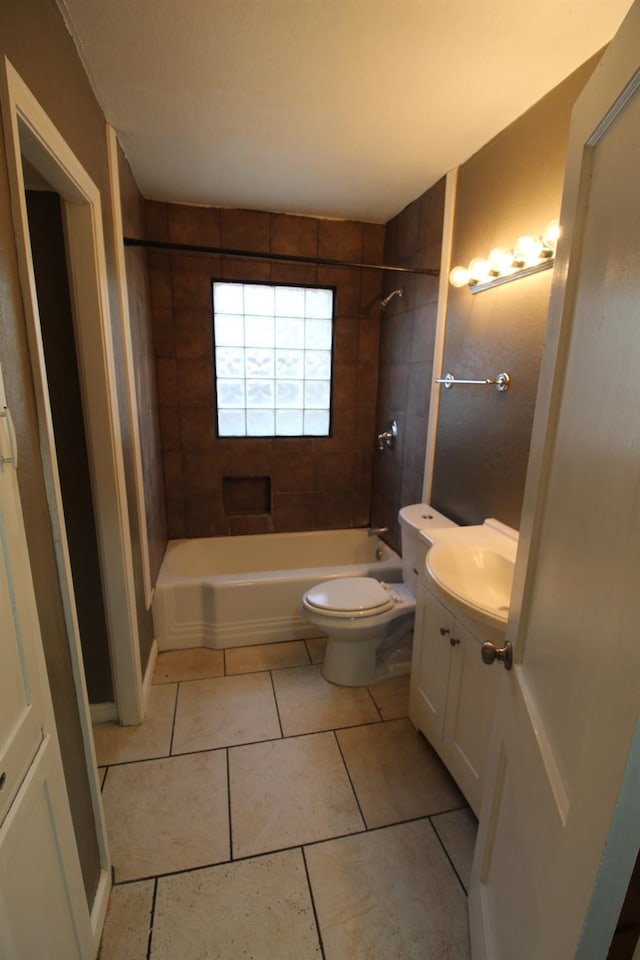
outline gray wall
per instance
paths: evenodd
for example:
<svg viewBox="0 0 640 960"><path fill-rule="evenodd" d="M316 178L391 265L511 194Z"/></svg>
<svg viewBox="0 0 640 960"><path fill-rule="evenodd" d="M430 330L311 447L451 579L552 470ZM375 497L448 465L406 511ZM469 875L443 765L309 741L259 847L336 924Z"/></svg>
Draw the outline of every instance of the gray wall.
<svg viewBox="0 0 640 960"><path fill-rule="evenodd" d="M467 288L449 288L444 370L460 378L484 378L506 371L513 377L510 391L499 395L494 388L471 386L442 390L437 437L432 504L460 523L479 523L491 515L518 529L520 518L542 346L544 337L552 271L548 271L473 295ZM493 247L513 247L519 235L539 233L559 215L571 108L600 57L590 60L459 168L451 263L465 265L475 256L486 256Z"/></svg>
<svg viewBox="0 0 640 960"><path fill-rule="evenodd" d="M20 455L18 476L48 671L73 818L88 899L92 903L99 874L99 858L80 725L59 588L38 439L38 425L15 248L4 138L0 127L0 360L3 368L8 402L14 419ZM0 4L0 53L6 55L101 191L111 312L116 329L119 323L117 290L114 266L114 246L104 118L61 17L52 0L25 0ZM121 426L127 472L130 477L130 427L123 413ZM138 597L143 589L139 566L135 572ZM116 367L120 373L123 364L118 361L119 337L116 333ZM132 512L132 537L138 527Z"/></svg>

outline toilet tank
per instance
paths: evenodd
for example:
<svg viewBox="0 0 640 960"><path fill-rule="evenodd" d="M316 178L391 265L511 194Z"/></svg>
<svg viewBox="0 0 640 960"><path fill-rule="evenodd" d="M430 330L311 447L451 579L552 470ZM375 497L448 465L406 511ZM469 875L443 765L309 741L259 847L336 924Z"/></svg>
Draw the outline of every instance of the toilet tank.
<svg viewBox="0 0 640 960"><path fill-rule="evenodd" d="M399 509L399 520L401 528L401 545L403 572L403 580L415 596L417 592L418 576L424 565L428 546L419 536L420 531L440 527L453 527L458 526L454 522L435 510L429 504L413 504Z"/></svg>

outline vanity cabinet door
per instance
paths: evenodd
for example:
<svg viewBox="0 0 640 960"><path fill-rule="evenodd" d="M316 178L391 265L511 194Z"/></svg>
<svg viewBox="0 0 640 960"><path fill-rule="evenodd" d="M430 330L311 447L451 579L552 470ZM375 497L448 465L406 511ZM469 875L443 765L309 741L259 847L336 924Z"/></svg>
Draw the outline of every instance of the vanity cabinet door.
<svg viewBox="0 0 640 960"><path fill-rule="evenodd" d="M475 813L479 815L480 801L500 675L498 671L488 671L481 660L480 641L465 628L459 621L455 621L455 637L457 641L451 661L444 735L444 749L443 758Z"/></svg>
<svg viewBox="0 0 640 960"><path fill-rule="evenodd" d="M426 736L437 751L442 754L450 665L453 648L449 641L455 636L454 617L423 585L419 583L411 674L409 715L414 725Z"/></svg>

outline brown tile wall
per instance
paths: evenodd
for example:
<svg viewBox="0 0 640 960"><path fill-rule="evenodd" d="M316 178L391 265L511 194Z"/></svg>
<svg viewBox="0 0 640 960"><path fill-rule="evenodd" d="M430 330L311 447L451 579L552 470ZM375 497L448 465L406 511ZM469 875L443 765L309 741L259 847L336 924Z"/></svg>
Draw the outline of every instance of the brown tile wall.
<svg viewBox="0 0 640 960"><path fill-rule="evenodd" d="M388 540L395 549L400 549L400 533L397 515L401 506L421 501L437 309L438 278L420 275L386 274L384 282L384 295L398 287L405 287L405 297L393 299L382 315L379 372L379 390L376 433L386 430L390 420L397 420L398 438L393 450L375 454L372 520L373 525L389 527ZM403 210L386 225L384 259L387 264L439 269L446 181L441 180Z"/></svg>
<svg viewBox="0 0 640 960"><path fill-rule="evenodd" d="M364 526L370 521L380 319L381 274L373 271L233 258L183 252L151 252L149 258L154 338L169 537L173 538ZM211 278L336 286L336 309L332 437L320 439L217 439L211 306ZM146 201L146 230L148 239L372 263L382 262L384 226L354 222L323 220L262 212L196 207ZM270 515L226 516L223 507L222 484L223 476L271 477L272 507Z"/></svg>

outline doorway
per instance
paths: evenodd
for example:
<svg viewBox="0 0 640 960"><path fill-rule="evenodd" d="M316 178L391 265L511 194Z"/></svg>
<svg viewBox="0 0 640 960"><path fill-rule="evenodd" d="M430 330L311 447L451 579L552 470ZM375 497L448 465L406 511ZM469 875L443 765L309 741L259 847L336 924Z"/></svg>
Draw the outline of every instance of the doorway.
<svg viewBox="0 0 640 960"><path fill-rule="evenodd" d="M141 672L128 511L116 392L100 192L6 58L0 66L0 94L10 187L12 217L24 314L24 327L13 401L21 460L18 474L27 525L28 548L45 646L52 646L47 661L76 837L83 868L87 901L95 906L94 929L101 929L106 901L94 888L98 878L109 865L92 734L78 612L74 590L73 536L66 523L65 499L75 496L64 480L64 457L58 458L59 432L65 428L65 413L56 412L57 400L50 396L47 365L51 362L51 344L60 333L57 319L50 328L37 297L43 280L34 267L23 166L46 187L56 208L55 247L66 263L67 336L77 352L75 422L69 445L78 450L77 424L82 422L85 433L85 496L92 497L96 522L81 522L77 552L82 556L87 528L92 527L93 600L102 595L102 610L97 617L108 640L108 651L97 671L102 680L111 672L115 702L121 724L141 723L143 714ZM64 385L53 390L59 399L68 387Z"/></svg>
<svg viewBox="0 0 640 960"><path fill-rule="evenodd" d="M28 165L23 163L32 258L33 264L58 468L86 683L90 705L113 701L113 690L92 492L66 259L62 204L59 196L34 176Z"/></svg>

